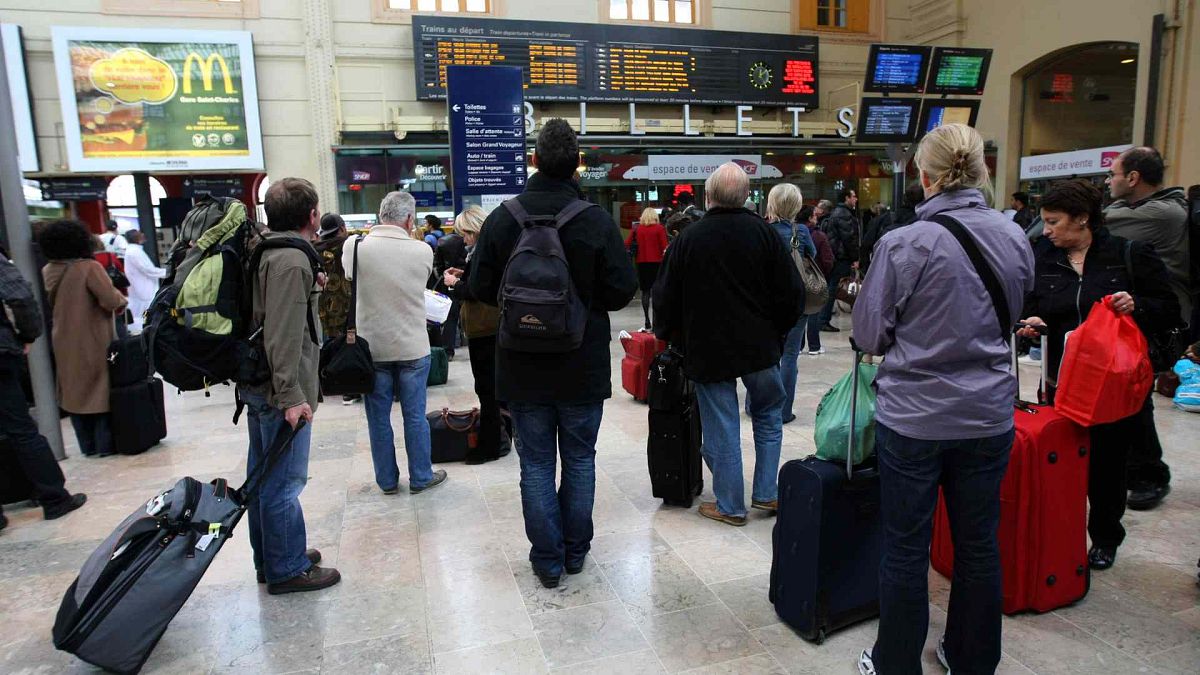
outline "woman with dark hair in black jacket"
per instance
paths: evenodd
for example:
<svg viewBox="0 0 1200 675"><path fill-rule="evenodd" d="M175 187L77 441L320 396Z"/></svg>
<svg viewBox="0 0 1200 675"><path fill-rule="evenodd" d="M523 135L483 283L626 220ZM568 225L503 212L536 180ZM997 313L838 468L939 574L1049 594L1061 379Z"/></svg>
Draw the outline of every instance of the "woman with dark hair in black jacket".
<svg viewBox="0 0 1200 675"><path fill-rule="evenodd" d="M1048 338L1048 373L1047 394L1052 398L1067 334L1081 325L1095 303L1111 295L1116 312L1131 315L1146 334L1169 327L1180 311L1176 297L1169 286L1168 271L1151 246L1112 235L1103 226L1101 189L1082 179L1054 183L1040 202L1045 236L1035 247L1036 275L1035 289L1025 300L1025 323L1046 327ZM1094 569L1108 569L1115 562L1116 550L1126 535L1121 523L1127 500L1126 460L1129 450L1154 410L1149 397L1141 411L1125 419L1091 428L1092 451L1090 463L1089 492L1090 509L1088 528L1092 541L1088 564ZM1035 338L1036 332L1026 328L1021 335Z"/></svg>

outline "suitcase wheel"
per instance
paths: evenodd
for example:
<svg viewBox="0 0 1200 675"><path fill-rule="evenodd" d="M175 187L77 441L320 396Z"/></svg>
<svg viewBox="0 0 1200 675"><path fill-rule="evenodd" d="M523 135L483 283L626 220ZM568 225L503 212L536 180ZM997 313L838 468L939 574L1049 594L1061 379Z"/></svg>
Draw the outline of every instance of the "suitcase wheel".
<svg viewBox="0 0 1200 675"><path fill-rule="evenodd" d="M1049 464L1055 464L1058 459L1058 455L1054 452L1050 452L1048 458Z"/></svg>
<svg viewBox="0 0 1200 675"><path fill-rule="evenodd" d="M818 645L822 644L825 640L827 635L825 628L820 628L814 638L813 642Z"/></svg>

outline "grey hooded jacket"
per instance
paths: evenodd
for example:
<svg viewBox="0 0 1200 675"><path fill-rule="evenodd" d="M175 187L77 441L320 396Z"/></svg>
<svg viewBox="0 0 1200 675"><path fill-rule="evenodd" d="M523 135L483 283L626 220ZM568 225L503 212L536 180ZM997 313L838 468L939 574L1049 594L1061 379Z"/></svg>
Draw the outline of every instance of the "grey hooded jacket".
<svg viewBox="0 0 1200 675"><path fill-rule="evenodd" d="M1192 304L1189 292L1190 248L1188 225L1188 203L1183 188L1175 187L1161 190L1140 201L1131 203L1125 200L1116 200L1105 211L1106 226L1111 234L1135 241L1151 244L1168 269L1171 289L1178 298L1182 311L1182 317L1185 321L1191 317Z"/></svg>

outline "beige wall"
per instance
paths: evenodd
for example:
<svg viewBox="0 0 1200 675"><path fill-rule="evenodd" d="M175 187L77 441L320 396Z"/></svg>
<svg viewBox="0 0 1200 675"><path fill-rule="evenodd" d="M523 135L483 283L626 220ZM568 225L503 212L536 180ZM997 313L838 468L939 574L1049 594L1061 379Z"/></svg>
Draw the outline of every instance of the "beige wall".
<svg viewBox="0 0 1200 675"><path fill-rule="evenodd" d="M51 25L85 25L250 30L254 35L266 168L270 176L299 175L315 180L326 203L336 196L331 163L317 159L330 149L317 146L314 136L340 141L342 132L443 130L445 105L415 101L411 26L372 22L371 0L260 0L260 17L246 20L102 15L102 0L56 0L50 12L43 0L0 0L3 20L21 25L25 32L41 160L46 173L66 172L61 119L50 44ZM1061 49L1088 41L1133 41L1141 44L1135 134L1137 143L1144 125L1146 80L1152 15L1184 7L1182 27L1169 42L1178 49L1170 75L1164 75L1160 133L1176 181L1200 180L1200 135L1185 125L1200 116L1200 52L1195 0L1053 0L877 0L876 8L883 13L882 37L885 41L994 47L995 53L978 126L998 146L1001 195L1015 182L1018 162L1021 74L1030 64ZM833 132L835 108L858 103L867 53L865 41L822 34L820 68L822 109L802 117L811 131ZM790 30L791 0L711 0L708 27L749 32L748 44L753 45L753 33ZM503 0L501 18L598 22L598 0ZM310 57L322 45L310 44L308 35L331 35L333 101L328 113L314 114L311 68L323 61ZM589 116L600 130L608 123L607 133L625 133L626 106L590 105ZM754 110L757 133L790 128L790 114L766 108ZM717 118L721 132L732 132L733 111L694 108L696 125ZM657 118L678 125L679 107L639 108L639 119ZM578 116L578 106L538 106L537 119L552 115Z"/></svg>
<svg viewBox="0 0 1200 675"><path fill-rule="evenodd" d="M1139 44L1133 135L1126 143L1152 143L1162 148L1168 162L1168 182L1176 184L1200 181L1200 133L1185 123L1200 116L1200 54L1196 0L1052 0L910 0L914 20L908 39L936 44L990 47L995 49L978 125L981 132L998 145L998 195L1015 190L1019 165L1023 75L1043 58L1079 44L1110 41L1134 42ZM1156 138L1143 139L1147 104L1153 16L1160 13L1179 26L1164 36L1164 54L1178 52L1173 65L1170 57L1164 58L1159 100L1159 122ZM922 25L931 26L928 35L922 36Z"/></svg>

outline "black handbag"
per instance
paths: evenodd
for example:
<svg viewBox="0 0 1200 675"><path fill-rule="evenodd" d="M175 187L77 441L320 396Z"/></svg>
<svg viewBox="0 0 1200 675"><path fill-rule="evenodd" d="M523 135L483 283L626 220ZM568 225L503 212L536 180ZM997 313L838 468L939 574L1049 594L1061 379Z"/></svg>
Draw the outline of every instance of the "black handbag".
<svg viewBox="0 0 1200 675"><path fill-rule="evenodd" d="M126 275L112 262L111 256L105 266L107 274L114 287L118 290L124 291L130 287L130 283Z"/></svg>
<svg viewBox="0 0 1200 675"><path fill-rule="evenodd" d="M467 411L452 411L447 408L427 413L427 420L430 428L431 446L431 463L438 463L464 461L472 449L478 447L480 427L480 412L477 407Z"/></svg>
<svg viewBox="0 0 1200 675"><path fill-rule="evenodd" d="M357 282L360 275L358 263L358 250L364 237L360 236L355 240L353 263L353 277L351 281L351 296L347 314L344 334L330 339L321 348L319 364L319 377L322 393L327 396L346 395L365 395L374 391L375 368L367 340L357 336L356 323Z"/></svg>
<svg viewBox="0 0 1200 675"><path fill-rule="evenodd" d="M1142 329L1147 341L1150 361L1154 372L1159 373L1171 371L1176 363L1181 359L1189 346L1186 335L1188 326L1177 321L1170 329L1153 330L1149 331ZM1129 277L1132 293L1137 293L1132 256L1132 241L1127 241L1124 252L1124 259L1127 276Z"/></svg>

